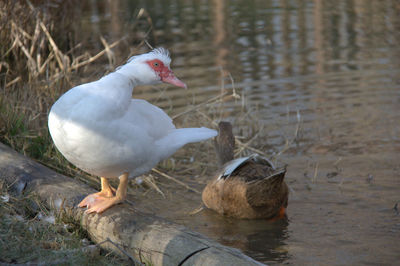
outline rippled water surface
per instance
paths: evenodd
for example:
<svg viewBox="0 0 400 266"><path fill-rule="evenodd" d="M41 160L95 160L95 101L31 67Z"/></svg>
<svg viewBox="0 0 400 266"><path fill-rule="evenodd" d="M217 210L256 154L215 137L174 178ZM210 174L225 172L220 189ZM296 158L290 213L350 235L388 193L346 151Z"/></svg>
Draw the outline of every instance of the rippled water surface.
<svg viewBox="0 0 400 266"><path fill-rule="evenodd" d="M110 42L131 34L138 40L147 39L151 44L169 48L173 58L173 68L177 75L188 84L189 90L183 91L179 88L136 90L134 97L145 98L174 116L188 109L188 105L196 105L221 94L221 87L231 94L233 87L241 99L223 101L212 117L216 122L224 118L236 125L235 134L240 137L251 133L256 136L249 145L277 158L281 164L287 164L287 182L291 189L288 211L288 219L274 222L237 220L219 216L208 209L189 217L188 213L200 205L200 194L173 185L162 188L166 198L154 190L139 197L133 189L133 201L141 208L189 227L223 243L240 249L257 260L268 263L311 264L319 265L394 264L400 262L400 214L395 207L400 200L400 3L396 1L371 1L367 0L329 1L316 0L312 1L158 1L87 1L83 6L80 16L82 28L79 32L95 46L100 45L97 39L90 40L91 36L102 35ZM210 177L202 174L181 180L200 191ZM141 52L118 49L119 53ZM187 147L195 152L197 145Z"/></svg>

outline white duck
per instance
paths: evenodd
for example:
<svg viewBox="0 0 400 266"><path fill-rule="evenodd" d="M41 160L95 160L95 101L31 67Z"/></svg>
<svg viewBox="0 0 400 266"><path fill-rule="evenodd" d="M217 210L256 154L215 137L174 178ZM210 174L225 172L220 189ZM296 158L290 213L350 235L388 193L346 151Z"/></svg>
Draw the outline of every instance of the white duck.
<svg viewBox="0 0 400 266"><path fill-rule="evenodd" d="M150 170L160 161L170 156L187 143L202 141L217 135L217 131L206 128L188 128L176 129L170 117L162 110L144 100L131 99L134 86L149 84L155 84L163 82L186 88L185 84L174 76L170 68L171 59L167 50L162 48L157 48L148 53L132 57L126 64L120 67L114 72L107 75L96 81L77 86L69 90L56 101L50 110L48 124L49 130L56 147L65 156L67 160L88 173L101 177L101 191L87 196L78 206L87 208L88 213L96 212L100 213L112 206L121 202L126 198L127 182L129 177L135 177L145 173ZM107 179L118 177L120 181L117 191L110 186Z"/></svg>

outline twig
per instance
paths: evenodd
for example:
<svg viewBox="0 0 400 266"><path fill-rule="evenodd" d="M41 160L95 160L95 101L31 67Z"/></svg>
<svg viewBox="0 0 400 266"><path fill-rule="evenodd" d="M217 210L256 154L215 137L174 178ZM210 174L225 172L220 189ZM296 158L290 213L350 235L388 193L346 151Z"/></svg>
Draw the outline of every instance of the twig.
<svg viewBox="0 0 400 266"><path fill-rule="evenodd" d="M65 69L64 63L60 56L64 56L62 52L61 52L51 36L46 27L42 21L40 21L39 24L49 41L54 51L55 56L61 70L64 71Z"/></svg>
<svg viewBox="0 0 400 266"><path fill-rule="evenodd" d="M150 174L143 180L149 184L158 192L164 197L162 198L166 198L166 196L165 195L157 185L155 182L153 175Z"/></svg>
<svg viewBox="0 0 400 266"><path fill-rule="evenodd" d="M44 63L40 66L40 64L38 61L38 68L39 68L38 70L39 74L42 74L46 68L45 69L46 65L51 61L49 60L52 60L54 56L54 51L51 51L48 56Z"/></svg>
<svg viewBox="0 0 400 266"><path fill-rule="evenodd" d="M211 98L210 99L184 111L180 113L173 116L172 115L172 119L176 119L176 118L193 111L205 105L215 101L221 98L222 98L228 94L228 92L225 92L221 94Z"/></svg>
<svg viewBox="0 0 400 266"><path fill-rule="evenodd" d="M268 158L269 156L269 155L262 151L253 147L249 146L246 144L242 142L237 138L235 136L235 142L240 146L245 146L245 148L252 151L264 156Z"/></svg>
<svg viewBox="0 0 400 266"><path fill-rule="evenodd" d="M71 66L68 70L72 70L77 69L92 62L96 60L106 53L107 49L105 49L103 50L94 56L91 57L87 60L76 64ZM116 41L110 45L108 49L110 49L118 45L121 41L125 39L127 37L122 37L122 38Z"/></svg>
<svg viewBox="0 0 400 266"><path fill-rule="evenodd" d="M275 154L271 157L276 158L282 154L287 150L289 149L290 145L292 142L288 142L290 141L286 138L285 147L284 145L283 149L276 154Z"/></svg>
<svg viewBox="0 0 400 266"><path fill-rule="evenodd" d="M112 52L110 47L106 40L101 36L100 35L100 39L105 48L106 52L109 62L110 68L114 66L115 58L113 52Z"/></svg>
<svg viewBox="0 0 400 266"><path fill-rule="evenodd" d="M209 116L203 112L199 110L196 110L197 112L198 113L202 116L212 124L217 127L218 125L218 123L213 119Z"/></svg>
<svg viewBox="0 0 400 266"><path fill-rule="evenodd" d="M24 30L20 27L15 24L13 20L12 22L11 22L16 29L25 37L32 40L32 36L30 35Z"/></svg>
<svg viewBox="0 0 400 266"><path fill-rule="evenodd" d="M228 75L231 81L232 90L232 94L233 98L238 99L242 98L241 97L240 95L236 93L235 84L232 76L230 72L228 72Z"/></svg>
<svg viewBox="0 0 400 266"><path fill-rule="evenodd" d="M200 212L204 209L204 206L202 205L197 208L188 213L190 216L194 215Z"/></svg>
<svg viewBox="0 0 400 266"><path fill-rule="evenodd" d="M152 45L145 39L144 38L144 42L150 49L154 49Z"/></svg>
<svg viewBox="0 0 400 266"><path fill-rule="evenodd" d="M8 53L12 51L17 44L17 40L15 38L14 41L10 48L2 55L2 58L5 58L8 54Z"/></svg>
<svg viewBox="0 0 400 266"><path fill-rule="evenodd" d="M21 80L21 76L18 76L18 77L11 81L6 84L5 87L6 88Z"/></svg>
<svg viewBox="0 0 400 266"><path fill-rule="evenodd" d="M338 166L337 165L342 159L342 157L339 157L333 164L334 166Z"/></svg>
<svg viewBox="0 0 400 266"><path fill-rule="evenodd" d="M183 186L189 190L191 190L195 192L196 193L200 194L202 193L197 190L191 187L179 180L173 177L168 175L169 174L164 173L159 170L155 168L153 168L152 171L160 175L177 183Z"/></svg>
<svg viewBox="0 0 400 266"><path fill-rule="evenodd" d="M15 41L16 43L21 49L27 58L28 60L28 66L32 66L29 68L34 68L32 69L34 72L37 72L34 65L36 65L34 60L29 53L29 52L23 44L20 39L18 35L16 33L15 35Z"/></svg>
<svg viewBox="0 0 400 266"><path fill-rule="evenodd" d="M37 19L36 23L33 37L32 38L30 52L31 56L32 55L35 49L35 44L39 37L40 31L39 26L39 22Z"/></svg>
<svg viewBox="0 0 400 266"><path fill-rule="evenodd" d="M236 155L241 153L245 148L249 147L249 146L253 140L255 140L258 136L260 131L261 132L263 128L262 126L259 130L250 140L245 143L241 142L239 151L236 152Z"/></svg>
<svg viewBox="0 0 400 266"><path fill-rule="evenodd" d="M290 142L286 137L286 142L284 148L276 154L271 157L276 158L282 154L289 149L292 143L297 139L299 130L300 130L301 120L301 115L298 109L297 112L297 116L296 114L297 120L297 122L295 130L293 139Z"/></svg>

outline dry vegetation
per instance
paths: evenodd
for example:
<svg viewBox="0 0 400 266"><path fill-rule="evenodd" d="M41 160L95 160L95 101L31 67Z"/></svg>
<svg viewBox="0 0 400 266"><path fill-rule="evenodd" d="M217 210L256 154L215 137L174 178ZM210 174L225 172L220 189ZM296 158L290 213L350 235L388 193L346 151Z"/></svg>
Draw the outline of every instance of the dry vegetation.
<svg viewBox="0 0 400 266"><path fill-rule="evenodd" d="M74 75L111 50L108 50L119 43L105 44L107 48L93 55L80 50L80 44L75 42L70 33L71 19L64 19L71 15L68 10L73 1L56 2L42 1L34 5L28 1L0 1L0 8L0 132L0 140L20 152L68 175L76 175L78 170L68 163L54 148L47 129L47 114L51 105L60 94L72 86ZM98 247L86 239L86 234L79 226L74 224L66 217L49 212L37 198L18 194L10 190L7 184L0 183L0 263L28 263L74 265L78 264L119 265L127 263L112 254L106 254ZM77 176L86 176L85 181L89 177L80 172Z"/></svg>
<svg viewBox="0 0 400 266"><path fill-rule="evenodd" d="M0 3L1 28L0 65L0 141L9 145L16 150L47 165L56 170L71 176L77 175L85 175L68 163L55 149L48 133L47 122L48 111L56 99L64 92L75 85L90 81L102 75L109 70L113 70L117 61L122 62L136 51L146 41L138 42L137 47L129 47L130 54L118 59L111 48L121 45L126 45L125 38L110 44L100 35L97 39L104 45L104 50L95 50L90 53L84 49L82 43L77 42L71 32L76 31L71 23L74 15L69 6L73 1L54 2L46 1L34 7L30 1L9 1ZM189 106L187 111L172 116L179 126L186 126L199 125L199 120L209 124L215 124L215 117L211 117L209 113L214 113L220 102L235 98L236 94L225 92L220 95L196 106ZM139 12L138 16L145 16L146 12Z"/></svg>
<svg viewBox="0 0 400 266"><path fill-rule="evenodd" d="M47 265L124 265L128 263L112 253L108 254L101 250L99 245L95 245L88 240L86 232L77 225L72 223L72 219L62 213L53 213L46 208L36 196L32 195L28 196L22 195L16 196L16 191L10 191L9 187L0 181L0 263L21 264L29 263Z"/></svg>
<svg viewBox="0 0 400 266"><path fill-rule="evenodd" d="M84 50L81 43L75 41L73 34L73 26L74 14L72 5L79 5L79 1L38 1L35 6L29 1L6 1L0 3L1 32L0 59L0 141L9 145L16 150L58 171L71 176L85 176L81 179L90 183L90 176L83 173L67 162L53 146L47 127L47 119L48 111L56 99L64 92L78 83L82 83L86 81L82 76L92 78L106 68L111 68L115 58L111 49L119 44L121 40L108 44L102 36L97 36L103 44L105 49L91 53ZM90 67L95 62L103 63L107 66L102 69ZM97 183L91 182L92 186Z"/></svg>
<svg viewBox="0 0 400 266"><path fill-rule="evenodd" d="M114 59L110 49L116 46L120 41L109 44L99 35L105 49L90 54L82 49L80 43L76 43L71 32L73 16L69 10L74 1L35 1L35 6L29 1L0 1L0 10L0 141L7 144L16 150L66 175L77 176L93 185L98 185L90 177L69 164L54 148L47 129L47 116L49 108L59 95L81 80L73 81L83 72L92 75L96 71L87 67L95 61L103 60L109 63ZM38 199L21 195L9 190L10 185L0 183L0 263L28 263L74 265L80 264L119 265L126 263L112 254L103 254L99 247L90 243L80 226L74 225L68 218L49 212Z"/></svg>
<svg viewBox="0 0 400 266"><path fill-rule="evenodd" d="M35 6L29 1L7 1L0 3L1 30L0 63L0 141L9 145L16 150L58 171L70 176L82 177L82 180L96 186L98 182L96 178L92 178L68 163L54 147L47 129L47 119L48 111L55 100L64 92L75 85L90 81L102 75L109 70L113 70L116 62L123 62L127 57L126 53L123 58L117 58L111 48L124 45L124 50L130 51L129 56L135 53L139 46L143 45L145 41L135 41L139 44L134 47L128 45L133 40L126 41L127 37L110 44L100 35L97 40L102 43L104 49L89 52L82 43L75 40L74 34L76 25L71 23L74 19L73 5L79 5L79 1L64 1L60 2L44 1L35 2ZM205 102L195 106L189 106L187 111L172 116L179 126L187 126L198 125L201 120L207 125L216 124L214 115L222 102L239 96L231 92L226 92ZM151 19L145 18L146 12L141 10L138 14L137 21L144 20L148 22L151 30ZM172 170L170 164L166 162L160 166L166 170ZM199 156L202 160L201 164L206 164L207 156ZM244 113L244 120L248 120L248 114ZM174 164L173 170L177 169ZM137 26L135 22L132 27Z"/></svg>
<svg viewBox="0 0 400 266"><path fill-rule="evenodd" d="M102 43L103 49L88 49L88 45L76 40L73 34L78 30L73 28L74 10L81 1L4 1L0 3L0 140L16 150L68 176L73 176L98 188L98 179L80 171L66 161L62 155L55 149L48 132L47 123L48 111L55 100L64 92L75 85L93 80L108 71L113 70L117 62L122 62L137 51L138 47L144 44L143 40L127 41L127 37L110 44L101 36L97 36L99 43ZM38 218L39 214L43 216L57 215L47 213L44 207L35 199L14 196L3 183L1 185L0 214L0 256L7 263L37 262L43 254L44 260L69 256L76 258L76 264L94 262L102 264L114 263L115 258L100 260L96 257L87 257L81 249L85 246L80 239L85 237L78 227L68 225L67 221L56 217L54 222L49 223ZM246 132L238 131L244 138L237 139L238 146L236 156L254 152L266 155L262 150L254 148L261 126L252 109L247 109L245 103L233 89L225 90L222 85L221 94L197 105L187 107L187 111L171 115L179 127L203 124L214 125L222 118L224 102L235 100L242 105L242 112L237 115L237 121L242 121L246 126L238 124L236 126L246 128ZM163 195L163 190L159 187L161 179L200 193L200 191L173 177L181 176L210 174L216 167L213 148L209 143L195 146L190 146L178 152L173 159L164 161L150 174L142 178L147 189L154 189ZM122 45L130 54L118 59L112 49ZM147 15L142 9L138 14L138 21ZM148 22L151 30L151 21L148 17L143 19ZM20 256L24 251L28 250L26 256ZM131 43L138 43L134 48ZM143 36L149 33L148 29Z"/></svg>
<svg viewBox="0 0 400 266"><path fill-rule="evenodd" d="M66 161L53 145L47 129L47 115L52 103L65 91L77 84L82 83L94 78L113 68L116 61L112 48L120 44L123 39L110 44L101 36L97 37L105 48L90 53L83 49L83 45L74 39L71 21L74 15L70 5L79 5L78 1L35 1L1 1L0 6L0 44L0 141L7 144L16 150L66 175L77 177L93 186L98 186L98 180L80 171ZM0 263L28 263L85 264L121 264L122 262L111 254L100 256L99 248L82 241L86 236L79 226L74 225L56 214L51 213L34 198L28 198L10 191L8 185L0 183ZM175 179L162 171L144 178L149 188L158 190L155 179L161 177ZM163 169L177 169L167 163L162 164ZM91 67L94 62L102 65L102 69ZM135 52L135 47L130 47L131 54ZM144 16L146 12L141 12L138 16Z"/></svg>
<svg viewBox="0 0 400 266"><path fill-rule="evenodd" d="M17 150L27 155L64 172L71 173L65 161L53 148L46 125L48 109L61 92L71 85L71 75L72 67L77 60L71 48L73 42L68 34L58 34L59 38L55 40L52 36L56 36L56 31L62 28L67 30L69 25L64 23L55 28L55 20L47 14L51 14L56 17L61 14L47 11L57 10L61 13L67 8L61 7L57 8L49 6L49 2L35 9L30 2L20 1L6 1L0 3L1 25L1 47L0 71L1 76L0 113L0 140Z"/></svg>

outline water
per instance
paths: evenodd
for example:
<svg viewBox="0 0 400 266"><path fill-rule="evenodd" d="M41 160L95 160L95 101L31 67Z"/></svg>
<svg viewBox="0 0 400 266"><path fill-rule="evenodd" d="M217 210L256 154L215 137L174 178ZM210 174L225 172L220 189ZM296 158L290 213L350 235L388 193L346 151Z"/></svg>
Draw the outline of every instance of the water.
<svg viewBox="0 0 400 266"><path fill-rule="evenodd" d="M186 214L200 205L200 195L170 183L163 187L166 199L154 190L142 194L134 189L132 197L138 208L143 208L200 232L225 244L238 248L256 259L270 264L287 263L296 265L313 264L321 265L394 264L400 260L400 215L394 207L400 200L400 7L399 1L371 1L365 0L341 1L126 1L89 1L82 4L76 34L95 48L102 48L97 36L101 33L109 42L128 37L115 52L125 59L127 52L142 52L146 49L131 50L145 36L150 43L170 48L173 58L173 68L178 77L187 83L189 90L184 92L179 88L136 90L135 97L145 98L174 115L188 109L188 103L196 105L220 94L222 85L229 92L234 87L242 99L222 102L213 117L217 121L224 119L234 123L236 135L258 134L250 145L268 154L278 156L280 162L288 165L287 182L291 189L288 211L288 219L274 222L236 220L219 216L211 211L206 210L192 216ZM201 191L209 176L183 177L183 181ZM197 146L190 146L194 153Z"/></svg>

